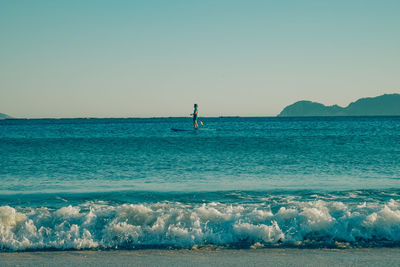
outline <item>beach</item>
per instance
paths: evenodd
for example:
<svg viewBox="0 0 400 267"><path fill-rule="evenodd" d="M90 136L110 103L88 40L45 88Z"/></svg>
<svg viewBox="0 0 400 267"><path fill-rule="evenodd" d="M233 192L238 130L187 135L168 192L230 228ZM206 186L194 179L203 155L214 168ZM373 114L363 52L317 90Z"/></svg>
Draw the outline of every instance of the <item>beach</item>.
<svg viewBox="0 0 400 267"><path fill-rule="evenodd" d="M271 249L237 250L226 249L216 250L144 250L100 251L74 251L30 252L0 253L0 266L101 266L334 266L398 266L400 263L400 248L363 248L361 249L346 249L342 250L334 249Z"/></svg>

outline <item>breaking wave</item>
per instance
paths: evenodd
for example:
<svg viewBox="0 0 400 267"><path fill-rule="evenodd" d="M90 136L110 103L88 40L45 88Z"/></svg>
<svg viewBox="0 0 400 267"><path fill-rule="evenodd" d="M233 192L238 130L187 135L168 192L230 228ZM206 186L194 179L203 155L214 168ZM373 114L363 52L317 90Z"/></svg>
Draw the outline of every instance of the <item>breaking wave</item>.
<svg viewBox="0 0 400 267"><path fill-rule="evenodd" d="M200 204L191 204L167 201L154 203L112 205L106 202L89 202L74 206L70 205L56 209L46 207L34 208L25 208L5 206L0 206L0 251L87 249L129 249L153 247L164 248L194 248L210 245L229 247L251 248L275 246L282 247L338 247L395 246L400 245L400 201L392 199L381 203L359 203L353 204L337 201L301 201L282 204L272 207L269 203L231 204L216 202Z"/></svg>

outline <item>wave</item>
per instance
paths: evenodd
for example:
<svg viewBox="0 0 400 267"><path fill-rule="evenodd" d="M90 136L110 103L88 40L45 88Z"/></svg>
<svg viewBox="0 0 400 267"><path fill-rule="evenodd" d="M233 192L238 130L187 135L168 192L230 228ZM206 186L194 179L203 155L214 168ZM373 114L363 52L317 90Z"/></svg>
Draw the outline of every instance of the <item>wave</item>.
<svg viewBox="0 0 400 267"><path fill-rule="evenodd" d="M271 206L271 203L229 204L217 202L198 204L165 201L152 203L112 205L106 202L88 202L74 206L70 205L55 209L48 207L41 208L0 206L0 251L88 249L133 249L150 247L167 248L194 248L210 245L229 247L251 248L266 247L357 247L398 246L400 242L400 201L392 199L386 202L362 203L349 203L337 201L297 201Z"/></svg>

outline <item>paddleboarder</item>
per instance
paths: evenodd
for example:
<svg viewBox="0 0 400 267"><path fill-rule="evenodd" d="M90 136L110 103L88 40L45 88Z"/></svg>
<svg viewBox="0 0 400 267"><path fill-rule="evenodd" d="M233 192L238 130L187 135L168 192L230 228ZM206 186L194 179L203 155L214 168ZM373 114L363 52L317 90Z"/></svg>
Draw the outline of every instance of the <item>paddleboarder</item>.
<svg viewBox="0 0 400 267"><path fill-rule="evenodd" d="M198 128L197 118L198 116L198 105L196 104L194 104L194 110L192 114L191 114L193 117L193 124L196 131Z"/></svg>

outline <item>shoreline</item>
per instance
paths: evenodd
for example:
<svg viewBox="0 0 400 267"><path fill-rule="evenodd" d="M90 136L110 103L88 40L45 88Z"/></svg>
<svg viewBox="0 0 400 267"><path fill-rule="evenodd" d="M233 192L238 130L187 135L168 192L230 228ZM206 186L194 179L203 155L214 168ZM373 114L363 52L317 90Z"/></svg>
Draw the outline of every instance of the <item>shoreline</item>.
<svg viewBox="0 0 400 267"><path fill-rule="evenodd" d="M189 250L185 249L173 250L150 249L136 250L118 250L96 251L90 250L19 252L0 252L0 266L35 266L39 265L76 266L189 266L278 266L286 265L295 266L332 266L330 265L375 266L400 265L400 248L367 248L333 249L262 248L264 249L207 249Z"/></svg>

